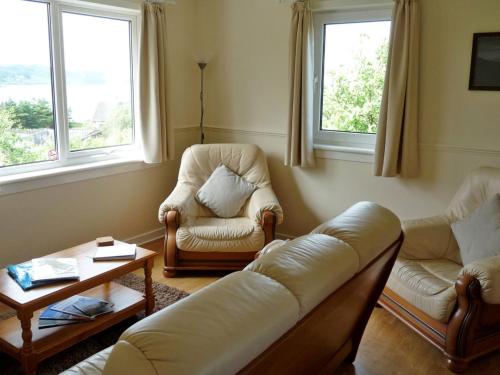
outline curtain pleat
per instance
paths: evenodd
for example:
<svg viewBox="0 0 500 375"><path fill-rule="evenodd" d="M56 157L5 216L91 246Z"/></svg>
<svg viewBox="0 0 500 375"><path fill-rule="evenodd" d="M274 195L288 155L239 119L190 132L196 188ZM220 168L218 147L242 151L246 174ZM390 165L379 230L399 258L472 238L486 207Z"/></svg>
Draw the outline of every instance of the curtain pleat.
<svg viewBox="0 0 500 375"><path fill-rule="evenodd" d="M142 20L139 59L139 111L144 159L145 163L158 163L174 159L174 138L173 129L167 124L167 93L166 70L166 10L164 4L145 2L142 7L143 18Z"/></svg>
<svg viewBox="0 0 500 375"><path fill-rule="evenodd" d="M292 19L290 39L290 93L287 141L287 148L285 158L285 165L306 167L314 165L313 144L313 87L314 83L313 48L314 35L313 30L312 15L307 1L305 2L297 2L292 5Z"/></svg>
<svg viewBox="0 0 500 375"><path fill-rule="evenodd" d="M403 177L415 177L418 173L418 88L420 17L419 5L418 0L395 0L391 30L387 68L376 141L374 172L375 176L392 177L399 175Z"/></svg>

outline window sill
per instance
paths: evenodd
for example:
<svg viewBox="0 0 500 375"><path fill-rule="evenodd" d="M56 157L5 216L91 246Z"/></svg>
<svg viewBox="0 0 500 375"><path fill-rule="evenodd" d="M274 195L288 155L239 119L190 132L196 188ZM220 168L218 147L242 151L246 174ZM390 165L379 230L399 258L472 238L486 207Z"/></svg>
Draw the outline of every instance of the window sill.
<svg viewBox="0 0 500 375"><path fill-rule="evenodd" d="M364 163L373 163L374 155L374 149L368 148L351 147L332 145L318 144L314 144L315 156L319 158L326 159L331 159L349 161Z"/></svg>
<svg viewBox="0 0 500 375"><path fill-rule="evenodd" d="M146 164L141 160L130 158L125 159L117 159L56 168L18 174L0 177L0 196L49 187L69 183L129 172L146 168L151 168L158 164Z"/></svg>

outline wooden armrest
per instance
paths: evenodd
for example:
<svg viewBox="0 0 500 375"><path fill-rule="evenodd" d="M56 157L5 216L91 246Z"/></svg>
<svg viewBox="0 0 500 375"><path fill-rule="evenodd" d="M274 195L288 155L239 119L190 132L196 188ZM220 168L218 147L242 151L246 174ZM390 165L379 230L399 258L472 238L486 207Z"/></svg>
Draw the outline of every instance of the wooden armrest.
<svg viewBox="0 0 500 375"><path fill-rule="evenodd" d="M275 214L272 212L267 210L262 213L261 222L262 223L260 223L265 235L265 241L264 246L266 245L275 239L275 231L276 223L277 219Z"/></svg>

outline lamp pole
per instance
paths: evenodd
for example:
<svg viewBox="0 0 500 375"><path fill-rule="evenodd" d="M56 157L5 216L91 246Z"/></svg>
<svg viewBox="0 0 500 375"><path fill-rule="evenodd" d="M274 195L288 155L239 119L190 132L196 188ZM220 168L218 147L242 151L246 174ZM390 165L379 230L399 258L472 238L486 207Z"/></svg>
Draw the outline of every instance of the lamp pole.
<svg viewBox="0 0 500 375"><path fill-rule="evenodd" d="M200 69L201 74L200 97L201 110L200 117L200 143L203 144L204 142L204 137L205 139L203 124L204 126L204 70L207 64L203 62L199 62L198 65Z"/></svg>

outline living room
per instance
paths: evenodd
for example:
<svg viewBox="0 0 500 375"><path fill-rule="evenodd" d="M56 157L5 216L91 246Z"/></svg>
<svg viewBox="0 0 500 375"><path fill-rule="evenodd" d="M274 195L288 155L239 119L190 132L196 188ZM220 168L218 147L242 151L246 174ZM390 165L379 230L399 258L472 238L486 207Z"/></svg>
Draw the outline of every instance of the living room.
<svg viewBox="0 0 500 375"><path fill-rule="evenodd" d="M373 176L373 154L358 154L325 147L315 148L315 166L306 168L284 166L287 142L289 99L289 45L292 1L276 0L166 0L166 37L167 43L166 72L167 122L174 132L175 159L156 164L148 164L135 160L111 165L40 173L36 176L3 175L0 179L0 211L4 214L0 231L0 267L18 263L109 235L127 242L141 244L157 240L164 236L164 227L157 220L158 207L174 188L177 182L181 154L187 147L200 142L200 70L197 63L202 60L207 63L204 71L205 143L247 143L260 145L266 156L273 188L284 213L284 221L276 228L277 238L294 238L305 234L359 201L372 201L390 209L402 220L426 217L443 213L462 182L471 171L479 167L500 167L498 144L500 109L498 91L468 90L473 38L474 33L498 32L500 4L497 0L420 0L421 23L420 40L418 135L419 167L418 176L411 178L387 178ZM317 0L310 2L314 12L367 7L392 6L392 0ZM108 12L126 8L139 14L141 2L130 0L88 0L87 3L106 4ZM470 373L494 371L500 360L497 353L470 367ZM416 335L411 345L431 351L436 350ZM350 373L376 374L366 367ZM84 6L85 1L67 0L74 6ZM444 365L434 373L448 373ZM414 364L422 358L412 358Z"/></svg>

